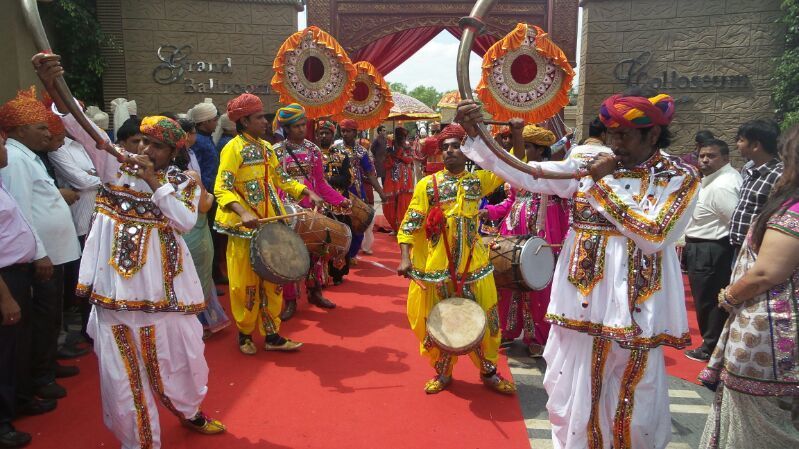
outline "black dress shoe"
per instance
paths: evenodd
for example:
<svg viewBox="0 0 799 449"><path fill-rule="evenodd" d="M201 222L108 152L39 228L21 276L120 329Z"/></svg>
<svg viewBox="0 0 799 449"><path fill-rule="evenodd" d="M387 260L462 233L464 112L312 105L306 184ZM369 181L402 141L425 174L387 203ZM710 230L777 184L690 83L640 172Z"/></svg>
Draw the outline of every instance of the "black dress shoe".
<svg viewBox="0 0 799 449"><path fill-rule="evenodd" d="M701 348L697 348L697 349L685 351L684 353L687 358L697 361L702 362L708 362L711 356Z"/></svg>
<svg viewBox="0 0 799 449"><path fill-rule="evenodd" d="M71 377L75 376L80 373L80 369L76 366L56 364L55 377L58 378L64 378Z"/></svg>
<svg viewBox="0 0 799 449"><path fill-rule="evenodd" d="M60 399L66 397L67 393L66 389L60 385L55 382L52 382L48 384L40 387L35 390L35 394L39 397L45 399Z"/></svg>
<svg viewBox="0 0 799 449"><path fill-rule="evenodd" d="M284 309L280 315L281 321L288 321L293 317L296 312L297 303L295 299L294 301L286 301L284 304Z"/></svg>
<svg viewBox="0 0 799 449"><path fill-rule="evenodd" d="M10 430L0 430L0 448L18 448L23 447L29 444L32 438L29 433L18 431L9 425Z"/></svg>
<svg viewBox="0 0 799 449"><path fill-rule="evenodd" d="M321 308L332 309L336 307L336 304L324 297L320 288L315 288L317 289L312 289L309 293L309 302L314 305Z"/></svg>
<svg viewBox="0 0 799 449"><path fill-rule="evenodd" d="M83 356L87 354L91 351L91 347L80 347L73 345L65 345L58 350L57 357L59 359L72 359L77 358Z"/></svg>
<svg viewBox="0 0 799 449"><path fill-rule="evenodd" d="M36 398L27 402L18 404L16 410L18 415L25 416L31 416L44 414L54 410L57 406L57 401L53 399L40 399Z"/></svg>

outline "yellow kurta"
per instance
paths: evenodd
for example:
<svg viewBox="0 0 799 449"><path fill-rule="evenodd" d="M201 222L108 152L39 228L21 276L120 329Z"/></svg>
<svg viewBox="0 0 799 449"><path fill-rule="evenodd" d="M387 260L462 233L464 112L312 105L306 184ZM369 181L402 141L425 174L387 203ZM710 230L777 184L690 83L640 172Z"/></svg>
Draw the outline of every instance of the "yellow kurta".
<svg viewBox="0 0 799 449"><path fill-rule="evenodd" d="M255 231L238 224L242 218L229 207L233 203L237 203L260 218L284 214L284 207L275 188L279 188L298 200L306 186L292 178L280 167L277 157L268 142L242 134L231 140L223 149L220 156L220 164L214 191L219 206L216 215L214 227L217 231L228 234L227 263L231 303L231 310L241 333L251 335L257 325L262 335L277 333L280 325L279 315L282 308L282 286L262 280L253 270L250 260L250 239Z"/></svg>
<svg viewBox="0 0 799 449"><path fill-rule="evenodd" d="M479 170L473 173L465 172L455 174L442 170L419 181L415 187L413 197L400 228L398 242L412 245L411 256L412 265L411 276L430 285L425 291L413 282L409 286L407 312L411 327L421 343L420 348L421 354L429 358L438 374L450 375L456 358L435 346L427 335L425 323L430 310L440 300L455 295L455 289L448 270L448 261L446 249L442 239L447 237L453 258L457 263L456 271L460 277L466 271L466 282L462 296L474 299L487 314L488 329L479 348L468 355L483 373L489 373L495 369L500 341L499 320L496 305L497 299L492 266L489 260L489 251L480 238L478 231L478 212L481 198L490 193L504 181L488 171ZM440 206L447 220L445 235L429 242L425 236L424 223L428 212L434 205L433 175L438 185ZM466 265L472 245L474 247L472 257L467 270Z"/></svg>

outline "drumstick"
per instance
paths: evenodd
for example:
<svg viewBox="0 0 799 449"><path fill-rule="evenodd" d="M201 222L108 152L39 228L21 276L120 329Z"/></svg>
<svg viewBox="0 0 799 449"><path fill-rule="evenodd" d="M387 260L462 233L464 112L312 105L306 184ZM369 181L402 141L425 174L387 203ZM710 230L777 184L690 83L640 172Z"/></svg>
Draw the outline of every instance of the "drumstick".
<svg viewBox="0 0 799 449"><path fill-rule="evenodd" d="M267 223L274 221L305 215L307 212L305 211L295 213L276 216L257 219L260 224ZM242 225L244 223L240 222L235 225L237 227Z"/></svg>
<svg viewBox="0 0 799 449"><path fill-rule="evenodd" d="M418 285L422 290L426 291L427 289L426 285L422 282L417 279L413 278L412 277L412 281Z"/></svg>
<svg viewBox="0 0 799 449"><path fill-rule="evenodd" d="M540 252L541 248L546 247L551 247L549 248L556 247L561 247L564 245L560 244L544 244L539 247L534 254L536 255Z"/></svg>

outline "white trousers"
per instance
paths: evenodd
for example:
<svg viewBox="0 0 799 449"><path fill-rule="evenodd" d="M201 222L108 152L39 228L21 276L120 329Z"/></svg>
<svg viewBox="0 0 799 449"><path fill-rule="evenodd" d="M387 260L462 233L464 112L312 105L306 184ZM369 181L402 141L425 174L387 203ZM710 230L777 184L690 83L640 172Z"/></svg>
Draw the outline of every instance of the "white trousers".
<svg viewBox="0 0 799 449"><path fill-rule="evenodd" d="M668 387L662 348L643 350L622 349L617 343L553 325L550 332L544 355L547 363L544 385L549 396L547 407L552 428L553 448L561 449L664 449L671 438L671 421L669 408Z"/></svg>
<svg viewBox="0 0 799 449"><path fill-rule="evenodd" d="M361 251L372 251L374 240L374 232L373 228L374 228L375 219L373 218L364 234L364 236L361 247Z"/></svg>
<svg viewBox="0 0 799 449"><path fill-rule="evenodd" d="M121 442L123 449L143 448L160 449L160 427L155 395L164 407L181 419L189 419L196 415L207 391L208 368L204 356L204 344L202 340L202 326L196 316L177 313L153 313L107 310L94 306L89 320L88 333L94 340L94 348L99 364L104 423Z"/></svg>

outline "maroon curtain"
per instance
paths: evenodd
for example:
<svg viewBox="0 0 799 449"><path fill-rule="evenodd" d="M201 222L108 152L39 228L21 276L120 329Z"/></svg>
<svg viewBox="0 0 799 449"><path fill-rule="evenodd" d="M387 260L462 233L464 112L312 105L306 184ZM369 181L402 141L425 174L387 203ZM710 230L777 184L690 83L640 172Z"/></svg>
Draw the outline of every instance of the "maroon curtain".
<svg viewBox="0 0 799 449"><path fill-rule="evenodd" d="M478 55L482 58L486 53L491 46L499 39L492 35L485 34L486 35L477 36L474 42L472 50ZM453 35L456 39L460 40L462 35L462 30L458 27L446 27L446 30Z"/></svg>
<svg viewBox="0 0 799 449"><path fill-rule="evenodd" d="M439 27L422 27L402 31L386 36L363 47L352 54L350 59L354 62L367 61L373 64L379 73L385 76L405 61L443 30Z"/></svg>

